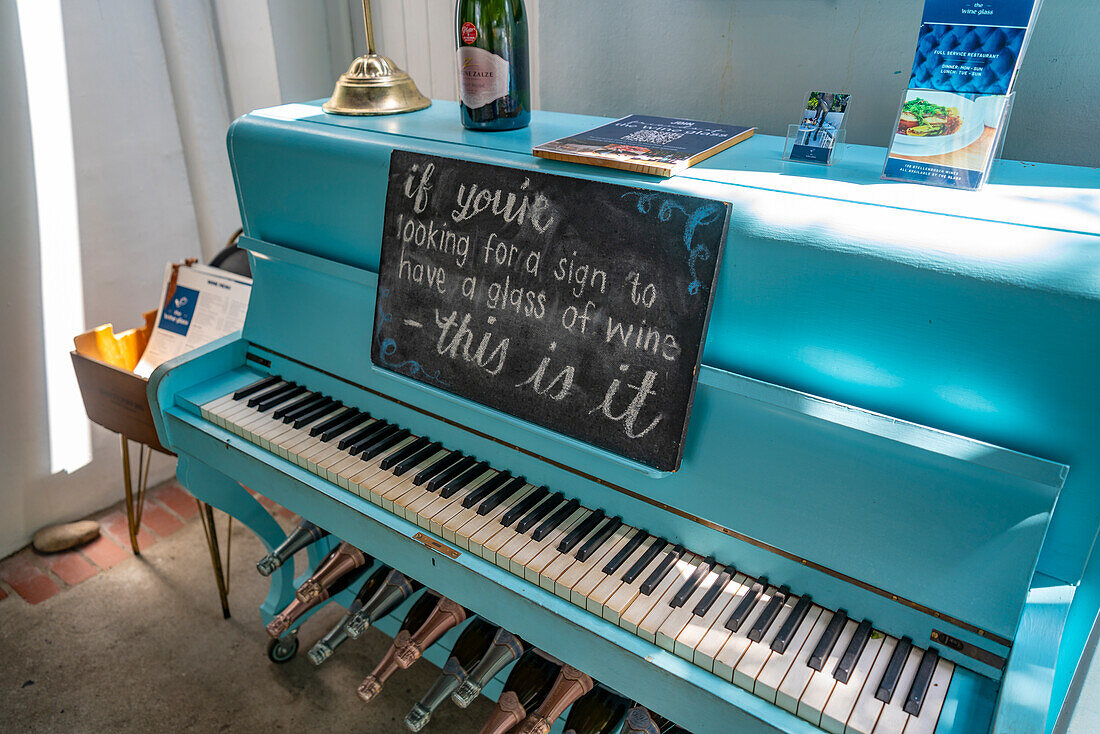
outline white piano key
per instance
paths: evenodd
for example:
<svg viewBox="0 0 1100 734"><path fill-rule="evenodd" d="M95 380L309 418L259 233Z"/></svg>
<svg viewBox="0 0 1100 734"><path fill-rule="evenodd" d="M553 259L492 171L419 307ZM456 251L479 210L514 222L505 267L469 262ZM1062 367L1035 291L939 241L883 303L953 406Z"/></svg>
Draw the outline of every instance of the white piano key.
<svg viewBox="0 0 1100 734"><path fill-rule="evenodd" d="M414 472L426 466L438 456L437 455L422 461L418 467L401 477L397 477L390 471L382 470L380 466L372 467L367 467L348 481L350 489L374 504L382 505L382 496L401 494L404 488L413 488Z"/></svg>
<svg viewBox="0 0 1100 734"><path fill-rule="evenodd" d="M686 552L669 571L661 582L648 597L653 603L647 604L641 600L646 597L640 595L621 617L620 626L651 642L655 642L657 630L673 610L670 604L678 591L691 577L704 558L693 553Z"/></svg>
<svg viewBox="0 0 1100 734"><path fill-rule="evenodd" d="M621 616L629 607L640 593L641 587L663 560L669 547L667 543L663 549L652 558L643 571L630 583L622 583L602 606L600 613L603 618L617 625L621 622ZM615 573L620 579L634 564L625 564ZM658 542L664 542L658 538Z"/></svg>
<svg viewBox="0 0 1100 734"><path fill-rule="evenodd" d="M692 595L682 606L672 610L668 617L662 622L655 635L655 642L658 646L671 652L675 650L675 642L677 638L684 630L691 618L695 616L693 611L715 583L724 569L721 565L716 565L708 572ZM714 603L718 603L717 597Z"/></svg>
<svg viewBox="0 0 1100 734"><path fill-rule="evenodd" d="M587 518L592 511L586 508L580 507L562 522L541 541L535 541L527 546L510 560L514 569L523 566L522 575L530 582L537 583L539 573L555 558L560 554L556 547L564 536ZM531 555L533 548L538 550ZM529 556L529 560L521 560Z"/></svg>
<svg viewBox="0 0 1100 734"><path fill-rule="evenodd" d="M797 713L798 703L814 671L808 664L817 644L833 616L833 612L825 609L818 618L807 639L800 650L798 655L791 663L777 690L774 702L782 708L793 713Z"/></svg>
<svg viewBox="0 0 1100 734"><path fill-rule="evenodd" d="M607 563L616 556L629 541L636 529L630 527L628 532L624 533L613 545L599 562L594 564L574 585L570 591L569 598L574 604L583 608L587 608L588 598L602 581L610 577L603 570Z"/></svg>
<svg viewBox="0 0 1100 734"><path fill-rule="evenodd" d="M618 528L586 561L577 561L571 565L555 580L554 593L564 599L571 600L574 588L593 569L602 570L603 566L611 559L621 543L625 543L627 538L635 532L635 528L623 525ZM579 605L583 606L583 599Z"/></svg>
<svg viewBox="0 0 1100 734"><path fill-rule="evenodd" d="M501 512L492 512L493 520L485 525L477 534L477 538L474 542L480 543L482 557L495 564L507 563L507 559L499 559L498 555L507 544L521 535L515 528L516 522L505 528L500 522L507 510ZM534 485L527 484L521 492L522 496L516 495L513 502L505 503L510 507L517 504L537 489Z"/></svg>
<svg viewBox="0 0 1100 734"><path fill-rule="evenodd" d="M470 548L476 548L475 553L489 561L495 563L496 548L500 547L506 542L506 538L510 538L516 534L513 528L504 528L500 523L500 519L511 507L520 502L536 489L534 485L526 483L507 501L503 502L485 515L486 521L484 525L469 537Z"/></svg>
<svg viewBox="0 0 1100 734"><path fill-rule="evenodd" d="M883 702L879 701L875 696L877 689L897 645L898 640L891 636L885 636L883 640L878 654L873 665L867 675L867 680L859 694L845 725L844 734L872 734L883 707Z"/></svg>
<svg viewBox="0 0 1100 734"><path fill-rule="evenodd" d="M736 589L727 604L703 635L694 650L692 661L698 666L713 672L715 659L733 632L724 626L729 617L742 601L757 580L746 578L744 583Z"/></svg>
<svg viewBox="0 0 1100 734"><path fill-rule="evenodd" d="M868 685L868 678L882 649L885 637L877 632L873 632L847 683L837 682L821 715L820 726L833 734L844 734L846 724L864 687Z"/></svg>
<svg viewBox="0 0 1100 734"><path fill-rule="evenodd" d="M903 709L904 704L917 672L924 650L915 646L911 650L899 679L891 701L883 705L882 710L872 734L902 734L910 717ZM871 681L877 686L879 681Z"/></svg>
<svg viewBox="0 0 1100 734"><path fill-rule="evenodd" d="M475 491L500 473L493 469L486 469L465 486L446 499L437 492L413 502L406 506L406 513L416 515L415 522L424 529L429 529L430 518L448 506L462 506L463 500L468 497L471 492Z"/></svg>
<svg viewBox="0 0 1100 734"><path fill-rule="evenodd" d="M772 653L771 645L796 604L800 598L790 594L761 640L750 644L734 670L732 682L740 687L752 692L757 678Z"/></svg>
<svg viewBox="0 0 1100 734"><path fill-rule="evenodd" d="M809 639L824 630L826 624L818 624L824 610L819 605L812 605L805 618L792 638L784 653L780 654L773 651L756 678L753 687L754 694L775 704L779 688L784 678L796 660L800 657L803 647L810 644Z"/></svg>
<svg viewBox="0 0 1100 734"><path fill-rule="evenodd" d="M714 658L713 672L721 678L733 682L733 673L748 648L752 643L748 636L751 630L777 591L777 587L769 586L761 593L751 611L739 628L731 633L725 643ZM723 626L726 620L722 619Z"/></svg>
<svg viewBox="0 0 1100 734"><path fill-rule="evenodd" d="M738 594L748 580L746 574L734 573L732 578L727 582L704 615L700 616L692 615L688 620L682 631L677 636L673 649L674 654L693 663L696 649L710 629L719 618L725 619L723 615L731 602ZM734 571L731 566L730 571Z"/></svg>
<svg viewBox="0 0 1100 734"><path fill-rule="evenodd" d="M832 673L840 660L858 626L858 621L849 619L845 624L824 664L822 670L814 672L807 684L799 701L796 714L816 726L820 725L821 714L836 683Z"/></svg>
<svg viewBox="0 0 1100 734"><path fill-rule="evenodd" d="M940 657L937 663L923 704L917 716L910 716L903 734L934 734L947 694L955 668L954 664Z"/></svg>

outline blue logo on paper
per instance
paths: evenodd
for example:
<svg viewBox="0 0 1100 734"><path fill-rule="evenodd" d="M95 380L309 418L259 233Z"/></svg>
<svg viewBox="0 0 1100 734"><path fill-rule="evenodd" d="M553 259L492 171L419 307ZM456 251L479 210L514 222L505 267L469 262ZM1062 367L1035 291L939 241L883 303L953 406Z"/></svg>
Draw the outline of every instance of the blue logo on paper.
<svg viewBox="0 0 1100 734"><path fill-rule="evenodd" d="M186 335L193 316L199 293L189 288L178 286L173 296L164 307L159 325L162 329L182 335Z"/></svg>

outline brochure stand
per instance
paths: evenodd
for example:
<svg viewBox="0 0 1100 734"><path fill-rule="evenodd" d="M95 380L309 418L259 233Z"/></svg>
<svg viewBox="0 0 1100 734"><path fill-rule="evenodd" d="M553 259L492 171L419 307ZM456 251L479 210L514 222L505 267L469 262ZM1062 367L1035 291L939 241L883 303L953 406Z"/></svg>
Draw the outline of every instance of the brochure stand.
<svg viewBox="0 0 1100 734"><path fill-rule="evenodd" d="M831 154L820 160L805 158L793 159L793 162L802 162L828 166L836 163L843 158L846 147L846 128L840 128L833 136L833 143ZM788 128L783 156L785 160L792 161L791 152L802 136L804 131L800 131L800 124L790 124ZM817 148L827 154L831 150L826 148Z"/></svg>
<svg viewBox="0 0 1100 734"><path fill-rule="evenodd" d="M899 148L898 140L907 137L895 132L883 169L882 179L974 191L980 190L988 180L994 161L1000 159L1016 93L1012 92L1006 95L970 95L968 116L979 115L983 132L976 132L967 138L970 142L960 148L951 149L949 142L945 144L946 150L938 150L933 146L921 156L915 151ZM923 90L908 90L900 103L895 125L899 125L906 101L913 95L943 95L948 93ZM936 137L926 139L933 145Z"/></svg>

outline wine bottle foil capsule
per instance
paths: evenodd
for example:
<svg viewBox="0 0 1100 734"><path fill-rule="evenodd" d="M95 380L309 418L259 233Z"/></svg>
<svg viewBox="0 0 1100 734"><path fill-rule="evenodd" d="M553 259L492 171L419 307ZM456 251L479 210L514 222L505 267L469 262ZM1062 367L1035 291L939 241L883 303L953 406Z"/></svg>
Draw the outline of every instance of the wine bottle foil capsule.
<svg viewBox="0 0 1100 734"><path fill-rule="evenodd" d="M272 555L266 555L256 565L257 570L261 576L268 577L275 571L278 566L277 561Z"/></svg>
<svg viewBox="0 0 1100 734"><path fill-rule="evenodd" d="M334 650L322 642L318 642L309 650L308 655L312 663L316 666L320 665L333 655Z"/></svg>
<svg viewBox="0 0 1100 734"><path fill-rule="evenodd" d="M268 634L275 639L279 638L292 624L290 617L284 611L274 617L265 628Z"/></svg>
<svg viewBox="0 0 1100 734"><path fill-rule="evenodd" d="M382 683L373 675L368 675L360 685L357 690L358 695L363 701L368 702L372 700L381 691Z"/></svg>
<svg viewBox="0 0 1100 734"><path fill-rule="evenodd" d="M414 704L412 709L406 717L404 722L407 728L415 732L421 731L431 719L431 713L419 703Z"/></svg>
<svg viewBox="0 0 1100 734"><path fill-rule="evenodd" d="M349 637L353 639L359 639L365 630L370 629L370 622L368 616L362 612L358 612L351 618L346 626L346 631Z"/></svg>
<svg viewBox="0 0 1100 734"><path fill-rule="evenodd" d="M459 688L452 694L451 699L454 704L463 709L467 708L480 694L482 689L479 684L471 680L467 680L461 684Z"/></svg>

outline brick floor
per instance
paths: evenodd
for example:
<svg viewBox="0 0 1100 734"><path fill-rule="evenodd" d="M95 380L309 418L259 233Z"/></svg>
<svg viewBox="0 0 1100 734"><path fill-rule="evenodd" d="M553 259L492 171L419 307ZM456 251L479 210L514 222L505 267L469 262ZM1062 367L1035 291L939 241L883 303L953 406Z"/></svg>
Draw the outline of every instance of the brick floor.
<svg viewBox="0 0 1100 734"><path fill-rule="evenodd" d="M198 505L194 498L177 484L169 483L151 493L152 498L163 504L185 520L198 515Z"/></svg>
<svg viewBox="0 0 1100 734"><path fill-rule="evenodd" d="M80 552L101 569L105 570L110 568L130 556L128 539L125 546L121 546L109 537L101 534L97 539L80 548Z"/></svg>
<svg viewBox="0 0 1100 734"><path fill-rule="evenodd" d="M99 519L102 530L114 540L127 549L131 548L127 517L124 510L119 509L111 512ZM154 536L142 526L137 535L139 549L144 550L155 542Z"/></svg>
<svg viewBox="0 0 1100 734"><path fill-rule="evenodd" d="M40 556L39 560L45 564L52 572L70 586L74 586L95 575L99 570L75 550L62 553Z"/></svg>
<svg viewBox="0 0 1100 734"><path fill-rule="evenodd" d="M37 604L55 595L60 589L56 582L34 563L33 554L28 548L1 562L0 563L0 577L30 604Z"/></svg>
<svg viewBox="0 0 1100 734"><path fill-rule="evenodd" d="M142 526L147 527L160 537L165 537L181 529L184 525L176 516L160 505L147 500L142 515Z"/></svg>

